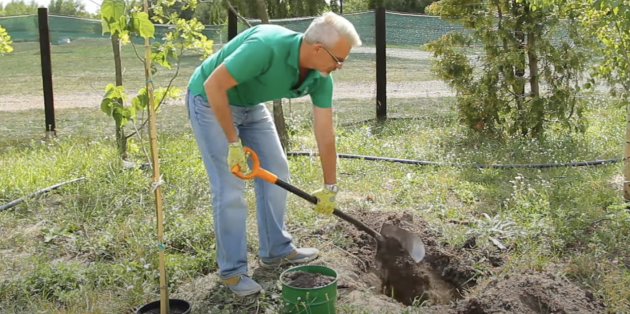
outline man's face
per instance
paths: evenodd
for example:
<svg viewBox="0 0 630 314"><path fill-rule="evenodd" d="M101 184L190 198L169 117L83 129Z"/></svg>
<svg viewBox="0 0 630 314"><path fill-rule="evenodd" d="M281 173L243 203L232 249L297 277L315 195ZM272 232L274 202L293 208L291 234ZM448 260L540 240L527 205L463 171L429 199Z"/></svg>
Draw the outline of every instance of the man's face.
<svg viewBox="0 0 630 314"><path fill-rule="evenodd" d="M321 75L325 77L329 75L330 72L342 68L343 64L349 53L352 47L346 39L341 36L338 41L332 46L326 46L322 44L314 44L314 56L315 69L319 71Z"/></svg>

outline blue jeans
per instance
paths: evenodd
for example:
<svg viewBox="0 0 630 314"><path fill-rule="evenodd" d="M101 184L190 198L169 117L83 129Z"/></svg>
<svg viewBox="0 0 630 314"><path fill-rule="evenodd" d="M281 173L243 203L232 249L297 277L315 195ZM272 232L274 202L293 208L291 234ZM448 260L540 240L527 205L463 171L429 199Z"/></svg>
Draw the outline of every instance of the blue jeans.
<svg viewBox="0 0 630 314"><path fill-rule="evenodd" d="M188 92L186 98L190 122L209 178L212 195L212 205L216 245L216 252L220 278L224 279L248 273L247 254L246 221L248 209L244 195L245 181L232 174L227 163L228 147L227 139L210 106L201 96L194 96ZM250 147L259 157L261 167L275 174L279 179L287 181L289 175L288 162L280 143L271 114L263 103L252 107L230 106L234 125L244 146ZM269 262L286 256L295 249L291 236L286 230L284 223L284 216L286 208L287 191L282 188L255 177L254 182L256 201L259 246L258 255L264 261Z"/></svg>

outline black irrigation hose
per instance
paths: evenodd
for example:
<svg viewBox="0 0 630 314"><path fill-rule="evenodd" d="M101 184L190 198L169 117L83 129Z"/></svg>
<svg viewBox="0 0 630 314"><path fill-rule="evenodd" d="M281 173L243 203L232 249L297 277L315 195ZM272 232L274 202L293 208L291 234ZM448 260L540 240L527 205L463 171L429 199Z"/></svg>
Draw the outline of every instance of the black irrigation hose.
<svg viewBox="0 0 630 314"><path fill-rule="evenodd" d="M0 206L0 211L3 211L11 208L21 203L27 198L33 197L53 190L58 188L66 184L72 183L80 180L84 180L86 178L84 177L79 177L81 178L76 178L71 180L59 183L52 186L48 187L45 188L32 193L25 197L20 198Z"/></svg>
<svg viewBox="0 0 630 314"><path fill-rule="evenodd" d="M448 163L444 163L429 161L425 161L406 159L382 157L351 154L338 154L339 158L357 159L375 161L383 161L407 164L424 165L431 165L461 167L488 168L541 168L564 167L568 167L591 166L619 162L623 160L622 158L607 159L590 161L546 164L468 164ZM287 152L287 156L316 156L316 153L306 152Z"/></svg>

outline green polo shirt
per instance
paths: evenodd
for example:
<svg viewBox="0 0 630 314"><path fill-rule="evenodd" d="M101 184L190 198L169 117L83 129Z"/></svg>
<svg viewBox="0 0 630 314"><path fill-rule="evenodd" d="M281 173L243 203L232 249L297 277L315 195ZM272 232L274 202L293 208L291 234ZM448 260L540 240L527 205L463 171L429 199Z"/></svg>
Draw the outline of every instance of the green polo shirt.
<svg viewBox="0 0 630 314"><path fill-rule="evenodd" d="M310 70L302 84L294 88L299 80L299 50L303 35L278 25L262 24L243 31L226 44L218 51L203 61L201 65L196 68L189 81L188 88L194 95L200 95L207 100L203 84L215 68L223 62L238 84L232 88L228 90L228 98L231 105L244 106L253 106L264 102L282 98L294 98L310 95L313 105L324 108L332 107L333 80L331 75L324 77L316 70Z"/></svg>

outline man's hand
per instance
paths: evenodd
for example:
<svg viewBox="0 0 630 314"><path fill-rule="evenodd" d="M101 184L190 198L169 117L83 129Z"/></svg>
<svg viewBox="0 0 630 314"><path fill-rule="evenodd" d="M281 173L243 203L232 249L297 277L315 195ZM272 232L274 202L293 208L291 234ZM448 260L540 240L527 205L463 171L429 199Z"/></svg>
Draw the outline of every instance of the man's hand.
<svg viewBox="0 0 630 314"><path fill-rule="evenodd" d="M230 172L234 166L237 165L240 167L240 172L247 175L250 171L247 162L247 155L243 149L242 144L240 140L233 143L229 143L229 148L227 160Z"/></svg>
<svg viewBox="0 0 630 314"><path fill-rule="evenodd" d="M336 205L336 191L333 191L327 188L323 187L312 194L318 199L318 203L315 206L314 210L319 213L324 214L332 214Z"/></svg>

